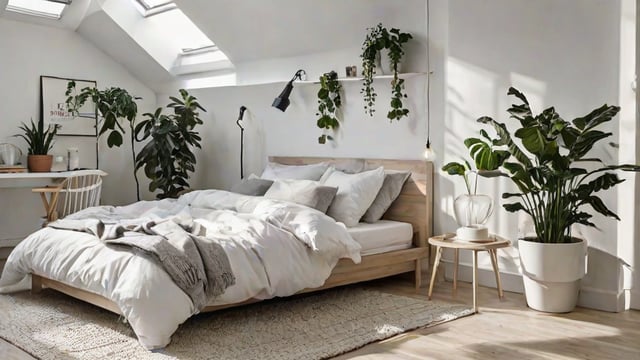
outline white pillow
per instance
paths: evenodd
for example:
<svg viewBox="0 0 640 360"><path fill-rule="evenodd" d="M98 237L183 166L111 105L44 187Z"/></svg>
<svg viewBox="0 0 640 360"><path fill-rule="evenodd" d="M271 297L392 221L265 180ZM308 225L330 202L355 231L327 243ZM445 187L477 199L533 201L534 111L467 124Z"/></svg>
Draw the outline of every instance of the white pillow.
<svg viewBox="0 0 640 360"><path fill-rule="evenodd" d="M328 164L323 162L314 164L304 165L286 165L270 162L269 162L261 176L261 178L270 180L289 179L301 179L318 181L328 167Z"/></svg>
<svg viewBox="0 0 640 360"><path fill-rule="evenodd" d="M349 227L357 225L359 221L373 202L377 195L384 181L384 170L382 166L376 169L355 174L349 174L333 169L331 169L329 174L325 175L324 185L338 187L338 191L332 203L326 213L337 221L342 222Z"/></svg>

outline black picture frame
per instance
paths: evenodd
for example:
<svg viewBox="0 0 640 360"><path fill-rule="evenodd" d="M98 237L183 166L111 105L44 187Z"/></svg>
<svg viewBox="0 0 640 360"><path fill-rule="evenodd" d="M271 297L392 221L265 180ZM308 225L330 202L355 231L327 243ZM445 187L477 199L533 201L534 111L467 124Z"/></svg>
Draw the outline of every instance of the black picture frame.
<svg viewBox="0 0 640 360"><path fill-rule="evenodd" d="M77 90L87 87L97 87L97 82L93 80L76 79L42 75L40 78L41 85L40 89L41 121L45 127L54 124L61 125L56 135L61 136L72 136L93 137L97 138L97 118L95 108L95 104L89 99L84 106L79 109L79 115L75 117L66 109L66 95L67 85L69 81L75 81Z"/></svg>

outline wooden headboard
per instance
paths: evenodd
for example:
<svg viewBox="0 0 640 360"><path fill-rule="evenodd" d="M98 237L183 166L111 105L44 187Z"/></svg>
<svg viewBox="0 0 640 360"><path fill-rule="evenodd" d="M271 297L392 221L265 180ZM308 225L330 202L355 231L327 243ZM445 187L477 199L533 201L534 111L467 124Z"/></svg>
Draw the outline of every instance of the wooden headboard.
<svg viewBox="0 0 640 360"><path fill-rule="evenodd" d="M433 163L422 160L363 159L352 158L291 157L271 156L269 161L287 165L303 165L321 162L327 162L339 169L346 167L364 170L373 169L381 166L389 170L411 171L411 176L404 185L400 195L385 214L384 219L393 220L411 223L414 231L418 233L416 241L417 246L427 246L427 239L432 236L433 214Z"/></svg>

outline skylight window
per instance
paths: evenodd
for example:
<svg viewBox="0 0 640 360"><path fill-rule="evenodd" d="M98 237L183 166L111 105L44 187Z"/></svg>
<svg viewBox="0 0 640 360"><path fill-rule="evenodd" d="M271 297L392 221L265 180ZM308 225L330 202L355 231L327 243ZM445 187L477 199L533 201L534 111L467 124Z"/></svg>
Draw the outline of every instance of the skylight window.
<svg viewBox="0 0 640 360"><path fill-rule="evenodd" d="M177 8L170 11L167 11L147 19L153 24L161 24L164 26L156 28L156 32L163 41L167 44L173 44L182 51L182 49L203 49L208 48L213 50L214 44L180 9Z"/></svg>
<svg viewBox="0 0 640 360"><path fill-rule="evenodd" d="M9 0L7 5L6 10L22 14L36 16L53 19L60 19L65 8L70 1L61 0L57 1L41 0Z"/></svg>
<svg viewBox="0 0 640 360"><path fill-rule="evenodd" d="M136 0L137 4L139 4L142 12L145 17L165 12L169 10L176 9L177 5L171 0Z"/></svg>

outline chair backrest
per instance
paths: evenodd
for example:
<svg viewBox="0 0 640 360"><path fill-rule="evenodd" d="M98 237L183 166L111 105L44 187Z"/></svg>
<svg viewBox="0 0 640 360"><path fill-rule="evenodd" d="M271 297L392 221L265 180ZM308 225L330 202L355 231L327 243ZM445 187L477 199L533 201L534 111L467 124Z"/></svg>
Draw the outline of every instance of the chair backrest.
<svg viewBox="0 0 640 360"><path fill-rule="evenodd" d="M86 208L99 205L101 192L102 179L100 175L91 174L89 175L79 175L66 178L60 185L60 192L57 207L58 217L61 218Z"/></svg>

